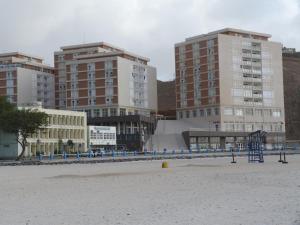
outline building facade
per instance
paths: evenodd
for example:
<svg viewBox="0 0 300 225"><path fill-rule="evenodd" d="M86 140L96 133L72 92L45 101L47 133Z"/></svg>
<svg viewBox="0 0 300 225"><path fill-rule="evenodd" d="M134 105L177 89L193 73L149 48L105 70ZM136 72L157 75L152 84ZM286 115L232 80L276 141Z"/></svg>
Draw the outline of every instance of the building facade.
<svg viewBox="0 0 300 225"><path fill-rule="evenodd" d="M56 82L56 102L57 108L75 110L82 110L87 112L88 117L94 117L137 114L150 116L150 112L156 112L157 108L156 75L156 69L148 65L149 59L128 52L122 49L106 43L96 43L61 47L61 51L55 52Z"/></svg>
<svg viewBox="0 0 300 225"><path fill-rule="evenodd" d="M114 150L117 144L116 135L116 127L102 126L88 126L88 146L90 150L98 151L99 150Z"/></svg>
<svg viewBox="0 0 300 225"><path fill-rule="evenodd" d="M235 29L226 28L225 29L194 37L188 38L183 42L175 45L176 77L176 96L177 118L195 121L202 121L202 125L212 131L246 132L250 132L258 130L264 130L268 132L285 132L283 86L282 63L282 46L280 43L269 41L271 35Z"/></svg>
<svg viewBox="0 0 300 225"><path fill-rule="evenodd" d="M86 112L77 112L65 110L47 109L42 108L41 105L37 105L29 107L26 107L26 109L35 109L48 115L48 124L46 127L39 129L37 133L32 135L27 139L28 145L26 148L25 156L29 157L32 156L36 156L39 154L45 155L56 154L60 154L64 152L70 153L83 152L87 152L87 129ZM74 146L68 146L68 141L71 140ZM21 147L19 144L18 150L21 154Z"/></svg>
<svg viewBox="0 0 300 225"><path fill-rule="evenodd" d="M27 157L35 157L39 155L50 156L50 155L61 154L64 152L68 153L87 152L87 121L85 112L79 112L63 110L48 109L42 108L42 103L36 103L29 106L19 108L23 108L35 110L46 113L48 116L48 125L39 129L36 133L27 138L28 146L27 144L24 156ZM0 131L0 159L11 159L16 158L21 153L22 149L16 140L15 135L2 132ZM68 141L72 141L72 146L68 145Z"/></svg>
<svg viewBox="0 0 300 225"><path fill-rule="evenodd" d="M123 140L120 135L139 135L141 139L142 132L150 130L146 128L152 124L146 124L146 127L142 127L138 129L132 129L137 126L137 122L128 120L134 115L140 118L140 116L149 118L157 112L157 95L156 68L148 65L149 59L132 53L104 42L99 43L94 43L61 47L61 51L55 52L54 59L55 63L56 107L60 109L65 109L79 111L86 111L89 125L102 126L115 126L118 137L118 144L122 145L128 143L128 140ZM134 145L138 149L143 148L139 145ZM116 120L116 117L121 117L121 119ZM127 146L128 149L134 146Z"/></svg>
<svg viewBox="0 0 300 225"><path fill-rule="evenodd" d="M38 101L42 103L44 108L55 108L54 76L54 68L44 64L41 58L17 52L10 53L0 54L0 96L6 96L9 101L16 104L20 106L33 103Z"/></svg>
<svg viewBox="0 0 300 225"><path fill-rule="evenodd" d="M40 129L37 133L32 135L28 140L28 146L26 147L26 151L25 156L35 156L39 154L47 155L61 153L65 151L69 153L83 152L87 152L87 127L86 112L79 112L63 110L47 109L41 108L40 106L30 107L34 109L44 112L48 115L48 126ZM68 146L68 142L70 139L73 143L73 146ZM21 150L20 145L19 147L19 153Z"/></svg>

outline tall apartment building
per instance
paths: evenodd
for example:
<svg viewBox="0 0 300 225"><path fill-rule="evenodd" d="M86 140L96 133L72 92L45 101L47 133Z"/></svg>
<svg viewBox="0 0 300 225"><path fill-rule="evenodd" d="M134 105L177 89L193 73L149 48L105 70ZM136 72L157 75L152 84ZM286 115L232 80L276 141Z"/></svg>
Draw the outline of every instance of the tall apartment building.
<svg viewBox="0 0 300 225"><path fill-rule="evenodd" d="M268 40L272 35L236 29L227 28L224 29L189 38L182 42L175 45L176 77L176 100L177 118L186 120L205 128L210 131L229 132L250 132L258 130L262 130L284 134L285 130L283 89L282 58L282 44ZM221 146L225 146L225 139L223 139Z"/></svg>
<svg viewBox="0 0 300 225"><path fill-rule="evenodd" d="M222 131L245 131L249 132L261 129L268 131L281 132L285 131L284 120L283 79L282 70L282 46L280 43L269 41L271 35L235 29L226 28L222 30L217 31L206 34L188 38L183 42L175 45L176 73L177 118L197 118L197 120L203 120L214 124L212 128Z"/></svg>
<svg viewBox="0 0 300 225"><path fill-rule="evenodd" d="M144 132L148 130L149 124L153 124L149 119L157 110L157 97L156 68L148 65L149 59L132 53L104 42L96 43L67 46L61 47L61 51L55 52L54 56L56 72L55 80L56 92L56 108L80 111L86 111L89 125L112 125L116 127L118 136L118 144L125 144L129 148L136 148L141 149L141 144L132 145L128 144L134 140L140 143Z"/></svg>
<svg viewBox="0 0 300 225"><path fill-rule="evenodd" d="M54 68L47 65L43 63L43 59L41 58L22 53L16 52L10 53L0 54L0 96L6 96L9 101L18 105L23 105L30 104L36 102L42 102L43 107L48 108L55 108L54 93Z"/></svg>

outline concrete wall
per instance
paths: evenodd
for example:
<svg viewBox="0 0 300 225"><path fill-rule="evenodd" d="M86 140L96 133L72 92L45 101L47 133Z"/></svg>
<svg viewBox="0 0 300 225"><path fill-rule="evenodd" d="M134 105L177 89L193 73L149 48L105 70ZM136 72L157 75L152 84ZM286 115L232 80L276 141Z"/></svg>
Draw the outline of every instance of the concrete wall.
<svg viewBox="0 0 300 225"><path fill-rule="evenodd" d="M18 155L18 149L19 147L14 134L12 134L4 133L4 132L0 130L0 159L15 159Z"/></svg>
<svg viewBox="0 0 300 225"><path fill-rule="evenodd" d="M54 76L50 74L43 72L28 69L22 68L17 68L17 89L18 97L17 101L19 105L30 103L33 103L40 100L37 98L41 97L41 101L46 108L53 108L55 107L55 103ZM49 98L47 104L45 104L43 96L38 96L38 85L37 87L38 80L37 78L38 74L43 75L47 75L48 79L49 80L45 83L47 84L47 89L49 93ZM46 89L44 87L40 87L40 90L43 91ZM44 82L41 82L42 85L44 85Z"/></svg>
<svg viewBox="0 0 300 225"><path fill-rule="evenodd" d="M134 105L130 99L133 93L131 93L133 90L131 79L132 80L133 65L143 65L146 69L146 81L145 92L147 99L148 104L144 108L140 108L146 110L150 109L152 111L157 111L157 81L156 68L150 66L139 64L141 63L131 61L120 57L118 57L118 98L120 107L128 107L139 108Z"/></svg>

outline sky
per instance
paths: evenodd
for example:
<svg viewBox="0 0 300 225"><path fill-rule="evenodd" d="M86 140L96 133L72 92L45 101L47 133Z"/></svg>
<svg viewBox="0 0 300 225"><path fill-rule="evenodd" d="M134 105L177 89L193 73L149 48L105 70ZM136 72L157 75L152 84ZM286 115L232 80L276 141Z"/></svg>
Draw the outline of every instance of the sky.
<svg viewBox="0 0 300 225"><path fill-rule="evenodd" d="M58 51L61 46L103 41L125 49L136 54L150 58L150 65L157 67L158 80L170 80L174 78L174 44L185 40L185 38L209 32L227 27L236 28L272 34L272 41L280 42L287 47L293 47L300 50L300 0L185 0L111 0L107 1L101 0L0 0L1 15L0 52L13 52L18 51L42 57L47 64L53 65L53 52Z"/></svg>

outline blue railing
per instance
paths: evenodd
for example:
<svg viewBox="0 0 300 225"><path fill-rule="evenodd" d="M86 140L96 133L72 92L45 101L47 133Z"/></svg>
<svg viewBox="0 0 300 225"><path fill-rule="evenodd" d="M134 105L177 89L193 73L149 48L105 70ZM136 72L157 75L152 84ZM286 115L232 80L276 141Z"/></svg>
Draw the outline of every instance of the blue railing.
<svg viewBox="0 0 300 225"><path fill-rule="evenodd" d="M248 151L245 149L236 148L226 149L168 149L164 149L159 151L155 150L148 151L146 148L144 152L134 151L111 151L107 152L103 151L96 152L90 151L82 153L79 152L75 153L70 153L64 152L61 154L55 154L45 155L41 154L37 156L37 160L62 160L75 159L79 160L83 158L91 158L89 159L98 158L114 158L143 157L159 157L177 155L193 155L197 154L204 155L215 155L213 154L222 155L229 155L233 152L234 154L238 156L242 154L247 154ZM278 152L283 150L275 149L265 150L266 153Z"/></svg>

